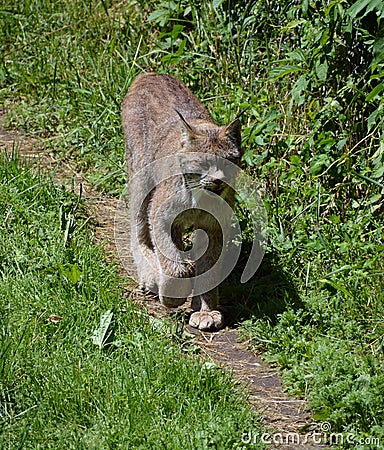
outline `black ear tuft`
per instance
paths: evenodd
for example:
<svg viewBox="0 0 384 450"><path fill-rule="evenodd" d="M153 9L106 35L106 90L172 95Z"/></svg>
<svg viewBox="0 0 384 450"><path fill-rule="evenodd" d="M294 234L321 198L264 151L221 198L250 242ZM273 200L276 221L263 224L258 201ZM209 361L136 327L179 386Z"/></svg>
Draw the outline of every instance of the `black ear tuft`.
<svg viewBox="0 0 384 450"><path fill-rule="evenodd" d="M192 126L187 122L179 111L175 109L175 110L179 117L181 121L180 123L182 138L182 142L185 143L191 141L196 138L196 133Z"/></svg>
<svg viewBox="0 0 384 450"><path fill-rule="evenodd" d="M221 133L222 137L229 137L239 148L241 145L241 124L238 118L237 117L232 121L225 127Z"/></svg>

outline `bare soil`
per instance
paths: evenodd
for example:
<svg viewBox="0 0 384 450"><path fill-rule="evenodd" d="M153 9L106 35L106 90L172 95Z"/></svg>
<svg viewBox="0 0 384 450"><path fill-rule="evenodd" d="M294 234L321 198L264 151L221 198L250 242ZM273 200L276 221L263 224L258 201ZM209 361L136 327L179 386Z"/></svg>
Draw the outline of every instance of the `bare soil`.
<svg viewBox="0 0 384 450"><path fill-rule="evenodd" d="M270 366L249 350L247 342L240 342L236 327L229 327L214 333L200 332L188 326L188 331L196 335L196 344L199 345L206 359L211 361L231 372L236 379L242 384L248 397L248 401L263 418L272 442L272 448L289 449L307 449L330 448L326 445L315 443L310 430L315 430L312 417L305 401L292 398L284 392L279 374L275 368ZM107 259L118 260L114 236L114 220L118 199L114 197L103 196L88 185L83 174L78 172L74 165L44 150L43 141L28 137L21 133L4 129L4 115L0 114L0 151L11 151L13 147L27 160L36 167L54 175L58 182L76 190L85 200L87 211L94 222L97 241L103 244ZM142 306L152 315L163 318L168 312L157 302L155 297L143 296L137 293L136 286L131 280L127 280L127 295ZM122 266L122 273L126 273Z"/></svg>

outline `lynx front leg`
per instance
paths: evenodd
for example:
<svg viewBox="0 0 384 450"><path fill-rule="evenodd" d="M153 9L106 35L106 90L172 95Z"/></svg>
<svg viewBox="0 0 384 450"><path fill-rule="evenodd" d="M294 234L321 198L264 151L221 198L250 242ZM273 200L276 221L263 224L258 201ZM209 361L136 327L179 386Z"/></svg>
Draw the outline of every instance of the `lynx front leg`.
<svg viewBox="0 0 384 450"><path fill-rule="evenodd" d="M192 308L195 312L190 316L189 324L193 327L202 330L211 330L224 328L224 318L222 313L217 309L219 301L218 287L214 287L206 292L199 295L194 296L192 300ZM196 263L196 275L202 275L207 274L208 277L208 272L215 264L220 256L222 244L222 240L219 232L212 232L208 233L209 239L209 244L206 252ZM220 275L220 271L216 266L216 270L206 280L210 286L217 286L217 280Z"/></svg>
<svg viewBox="0 0 384 450"><path fill-rule="evenodd" d="M190 316L189 325L202 331L206 331L223 328L224 324L224 318L222 313L217 310L218 304L218 287L206 293L192 298L192 309L196 311Z"/></svg>
<svg viewBox="0 0 384 450"><path fill-rule="evenodd" d="M191 293L191 280L187 277L189 273L188 267L185 263L172 261L160 255L158 256L159 265L159 299L164 306L171 308L177 307L185 303L186 299Z"/></svg>
<svg viewBox="0 0 384 450"><path fill-rule="evenodd" d="M159 278L159 299L164 306L171 308L177 307L185 303L186 299L191 295L191 281L188 277L190 272L189 263L184 259L180 250L181 240L181 230L173 228L171 233L168 232L171 227L166 225L166 221L157 223L157 228L153 228L157 237L154 236L155 248L158 266Z"/></svg>

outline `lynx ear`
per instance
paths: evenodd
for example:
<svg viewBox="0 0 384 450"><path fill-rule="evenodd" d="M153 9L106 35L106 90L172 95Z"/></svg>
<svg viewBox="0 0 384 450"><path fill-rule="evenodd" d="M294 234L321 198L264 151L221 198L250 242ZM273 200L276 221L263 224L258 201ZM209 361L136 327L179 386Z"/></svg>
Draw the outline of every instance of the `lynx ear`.
<svg viewBox="0 0 384 450"><path fill-rule="evenodd" d="M223 137L228 137L240 147L241 145L241 124L237 116L233 121L232 121L221 131L220 135Z"/></svg>
<svg viewBox="0 0 384 450"><path fill-rule="evenodd" d="M226 137L226 136L233 140L240 149L241 145L241 124L239 120L239 118L249 109L248 107L239 112L238 114L235 119L234 119L225 127L221 133L222 137Z"/></svg>
<svg viewBox="0 0 384 450"><path fill-rule="evenodd" d="M182 139L182 143L186 143L196 139L196 133L192 127L192 126L188 124L182 115L179 111L175 109L176 112L180 118L180 123Z"/></svg>

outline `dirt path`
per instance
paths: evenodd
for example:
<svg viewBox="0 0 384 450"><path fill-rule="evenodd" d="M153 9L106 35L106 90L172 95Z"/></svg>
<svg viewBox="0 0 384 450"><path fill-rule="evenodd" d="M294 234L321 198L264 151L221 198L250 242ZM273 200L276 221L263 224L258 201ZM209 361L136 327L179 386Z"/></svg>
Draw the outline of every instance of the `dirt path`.
<svg viewBox="0 0 384 450"><path fill-rule="evenodd" d="M309 449L330 448L325 445L316 443L319 438L317 433L317 440L310 430L312 422L311 413L307 410L305 401L291 398L283 391L280 378L276 370L265 363L258 357L248 350L246 342L238 342L238 331L234 328L227 328L216 333L201 333L189 327L189 331L196 333L196 342L201 348L207 358L228 370L243 384L248 396L249 401L264 419L269 435L264 437L266 441L271 442L272 448L289 449ZM30 139L20 133L5 130L2 126L0 115L0 151L10 150L14 147L19 151L21 155L33 164L43 168L50 173L54 173L56 178L62 183L69 186L74 186L76 192L81 193L86 202L88 212L95 222L96 226L96 241L103 243L108 258L117 258L117 252L114 240L114 218L118 200L117 198L103 196L88 186L82 174L77 173L75 168L69 163L62 162L53 155L43 150L38 140ZM154 299L148 299L135 295L136 301L142 305L150 314L162 317L165 313L164 308ZM244 436L244 444L256 438L249 429L249 434ZM133 292L127 292L131 297Z"/></svg>

